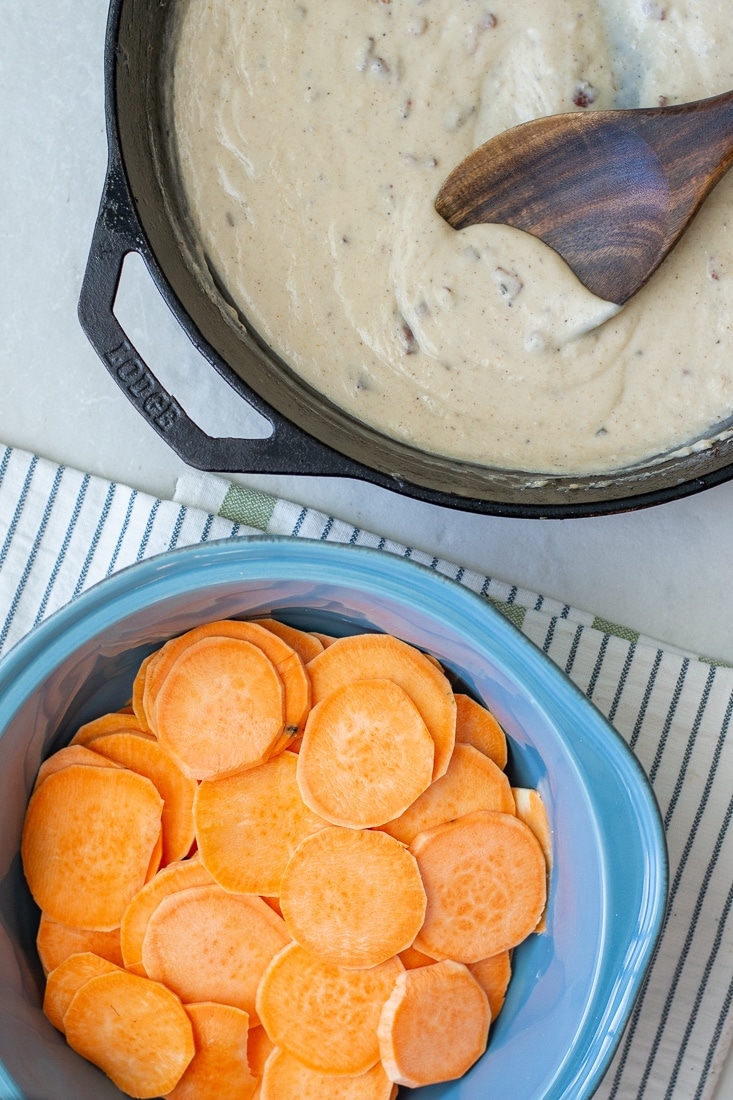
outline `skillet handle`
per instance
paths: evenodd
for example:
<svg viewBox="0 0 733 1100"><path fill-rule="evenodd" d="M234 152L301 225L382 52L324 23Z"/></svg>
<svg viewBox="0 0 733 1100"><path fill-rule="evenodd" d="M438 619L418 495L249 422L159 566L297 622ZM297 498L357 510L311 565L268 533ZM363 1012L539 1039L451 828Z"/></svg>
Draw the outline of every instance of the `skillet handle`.
<svg viewBox="0 0 733 1100"><path fill-rule="evenodd" d="M110 163L80 294L78 313L82 328L110 374L148 423L187 464L202 470L226 472L305 474L364 477L364 470L358 464L321 443L273 411L253 394L250 403L272 424L272 434L264 439L212 438L194 423L176 399L162 385L128 339L113 310L124 259L131 252L139 252L148 264L149 251L133 209L124 172L119 164Z"/></svg>

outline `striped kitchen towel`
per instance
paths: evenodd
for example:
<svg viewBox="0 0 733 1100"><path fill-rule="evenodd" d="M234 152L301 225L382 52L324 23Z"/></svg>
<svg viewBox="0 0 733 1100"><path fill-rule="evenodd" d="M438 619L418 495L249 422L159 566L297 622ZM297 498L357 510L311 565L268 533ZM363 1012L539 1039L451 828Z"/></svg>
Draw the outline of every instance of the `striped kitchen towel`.
<svg viewBox="0 0 733 1100"><path fill-rule="evenodd" d="M733 827L733 738L727 737L733 710L733 668L671 648L536 594L394 543L308 508L230 484L217 476L189 474L179 482L174 501L164 501L9 448L0 451L0 653L6 651L45 617L109 574L140 559L186 544L266 533L367 545L418 560L486 597L568 674L625 737L652 781L664 819L670 855L670 900L661 943L614 1060L596 1096L601 1100L696 1100L711 1097L731 1039L731 996L733 992Z"/></svg>

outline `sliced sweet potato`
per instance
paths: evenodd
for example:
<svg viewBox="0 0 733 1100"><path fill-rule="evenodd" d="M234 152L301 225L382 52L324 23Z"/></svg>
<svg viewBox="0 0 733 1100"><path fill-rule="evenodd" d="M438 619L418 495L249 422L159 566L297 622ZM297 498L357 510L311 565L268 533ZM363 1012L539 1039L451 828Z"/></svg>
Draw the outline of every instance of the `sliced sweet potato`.
<svg viewBox="0 0 733 1100"><path fill-rule="evenodd" d="M265 1064L274 1047L264 1027L260 1024L249 1028L247 1039L247 1058L250 1072L256 1079L263 1075Z"/></svg>
<svg viewBox="0 0 733 1100"><path fill-rule="evenodd" d="M71 745L85 745L93 739L106 733L125 731L141 734L150 733L141 727L135 715L121 712L115 712L103 715L79 727L69 743Z"/></svg>
<svg viewBox="0 0 733 1100"><path fill-rule="evenodd" d="M123 914L120 929L120 946L125 967L140 976L147 976L142 961L143 942L149 919L163 898L184 889L213 884L213 879L198 858L172 863L162 870L136 894Z"/></svg>
<svg viewBox="0 0 733 1100"><path fill-rule="evenodd" d="M399 957L403 964L406 970L413 969L427 965L432 965L436 960L412 947L410 947L399 953Z"/></svg>
<svg viewBox="0 0 733 1100"><path fill-rule="evenodd" d="M120 969L114 963L89 951L83 951L69 956L49 973L44 993L43 1010L48 1019L59 1031L64 1032L64 1016L75 994L90 978Z"/></svg>
<svg viewBox="0 0 733 1100"><path fill-rule="evenodd" d="M365 1073L358 1076L337 1077L311 1070L285 1051L276 1049L268 1060L262 1080L261 1100L390 1100L393 1087L379 1062Z"/></svg>
<svg viewBox="0 0 733 1100"><path fill-rule="evenodd" d="M257 995L257 1011L271 1041L314 1071L328 1075L345 1076L365 1073L379 1061L377 1026L382 1008L403 968L398 958L394 958L368 969L346 970L315 957L294 943L284 948L271 962L264 973Z"/></svg>
<svg viewBox="0 0 733 1100"><path fill-rule="evenodd" d="M507 741L487 709L453 692L439 661L386 634L323 640L267 620L249 623L228 620L204 625L167 644L143 662L134 684L132 714L106 715L78 731L79 741L43 767L30 807L21 850L37 900L58 875L62 908L47 908L38 931L39 952L50 975L49 1012L59 1028L80 1012L75 1047L135 1096L159 1096L165 1072L170 1100L243 1099L395 1100L398 1082L418 1086L460 1077L484 1049L490 1016L501 1009L511 971L509 951L533 929L544 907L551 854L547 815L536 791L511 789L499 766ZM183 1000L189 1003L186 1065L161 1066L151 1061L150 1027L139 1029L148 1012L175 1038ZM182 778L187 798L187 832L165 854L170 866L157 870L170 834L170 807ZM172 740L181 739L203 753L171 782ZM87 920L96 878L106 920L114 904L121 927ZM110 850L126 864L132 846L136 885L128 865L109 885L97 864L107 864ZM177 1007L177 1024L165 1019L168 1009L143 990L161 990ZM78 773L126 776L120 791ZM104 823L104 845L88 837L99 816ZM74 894L82 901L84 926L69 927L76 914ZM313 700L300 758L294 750ZM48 794L49 785L63 795L61 809Z"/></svg>
<svg viewBox="0 0 733 1100"><path fill-rule="evenodd" d="M414 941L415 948L437 959L451 959L466 963L473 963L514 947L534 930L545 905L546 891L545 860L538 842L529 828L514 815L481 810L417 835L410 848L418 863L428 900L425 921Z"/></svg>
<svg viewBox="0 0 733 1100"><path fill-rule="evenodd" d="M406 692L389 679L357 680L337 688L312 708L307 721L297 764L297 779L304 802L317 814L332 824L352 828L365 828L382 825L401 814L431 785L434 760L434 743L419 711Z"/></svg>
<svg viewBox="0 0 733 1100"><path fill-rule="evenodd" d="M393 1082L413 1088L455 1079L462 1076L485 1051L491 1017L487 996L465 965L447 959L432 965L407 971L398 977L393 991L383 1008L378 1026L380 1056L387 1075Z"/></svg>
<svg viewBox="0 0 733 1100"><path fill-rule="evenodd" d="M456 732L456 742L469 744L483 753L501 769L505 769L507 762L507 745L505 733L490 711L465 694L456 693L455 698L457 711Z"/></svg>
<svg viewBox="0 0 733 1100"><path fill-rule="evenodd" d="M194 779L206 779L258 765L268 757L280 740L284 726L282 682L271 660L257 647L246 641L232 638L207 637L187 646L171 668L156 696L152 718L160 742L176 758L185 774Z"/></svg>
<svg viewBox="0 0 733 1100"><path fill-rule="evenodd" d="M534 789L513 787L512 792L515 803L516 816L530 828L536 837L542 849L549 870L552 865L552 847L551 832L546 807L538 791Z"/></svg>
<svg viewBox="0 0 733 1100"><path fill-rule="evenodd" d="M85 765L93 767L122 767L113 762L105 760L83 745L69 745L53 754L42 763L37 775L34 787L35 792L48 776L56 773L73 764Z"/></svg>
<svg viewBox="0 0 733 1100"><path fill-rule="evenodd" d="M324 649L329 646L336 640L335 636L323 633L324 632L310 631L311 635L319 641Z"/></svg>
<svg viewBox="0 0 733 1100"><path fill-rule="evenodd" d="M153 726L155 699L173 664L188 647L201 639L214 637L231 638L246 641L260 649L273 663L284 685L284 706L286 730L289 736L294 736L301 730L310 707L311 690L310 681L303 662L297 652L281 638L256 623L236 620L219 620L196 628L169 642L160 650L158 659L151 663L147 673L143 701L148 720Z"/></svg>
<svg viewBox="0 0 733 1100"><path fill-rule="evenodd" d="M263 901L281 917L282 917L282 912L279 900L279 896L262 896Z"/></svg>
<svg viewBox="0 0 733 1100"><path fill-rule="evenodd" d="M508 779L495 763L472 746L465 744L456 744L452 758L445 775L432 783L424 793L397 818L383 825L383 830L408 846L420 832L480 809L495 810L505 813L514 813L515 806Z"/></svg>
<svg viewBox="0 0 733 1100"><path fill-rule="evenodd" d="M39 957L46 975L72 955L82 953L91 953L121 967L124 965L121 951L119 929L108 932L102 932L68 927L52 919L43 912L40 919L36 942Z"/></svg>
<svg viewBox="0 0 733 1100"><path fill-rule="evenodd" d="M72 765L48 777L30 799L23 830L21 853L25 875L35 902L54 919L71 927L109 931L119 926L123 912L137 891L142 887L161 828L162 800L151 781L123 768L97 768L84 765Z"/></svg>
<svg viewBox="0 0 733 1100"><path fill-rule="evenodd" d="M155 681L157 665L166 660L166 650L171 646L173 639L152 653L145 667L145 672L138 689L141 693L137 703L144 719L143 728L153 733L153 726L151 720L152 708L155 696L151 691L150 685Z"/></svg>
<svg viewBox="0 0 733 1100"><path fill-rule="evenodd" d="M161 862L163 866L183 858L188 852L194 839L193 802L197 787L196 782L184 775L177 763L166 749L157 741L144 739L128 733L112 733L93 739L87 746L98 754L150 779L164 800L162 815L163 849Z"/></svg>
<svg viewBox="0 0 733 1100"><path fill-rule="evenodd" d="M454 748L456 715L454 697L449 681L420 651L395 637L379 634L363 634L338 639L307 665L312 684L312 702L314 706L337 688L357 680L390 679L407 692L423 718L435 745L433 778L439 778L447 769Z"/></svg>
<svg viewBox="0 0 733 1100"><path fill-rule="evenodd" d="M191 1023L178 998L163 986L122 970L115 971L92 978L77 991L64 1017L67 1040L72 1048L102 1069L121 1090L136 1098L153 1098L171 1092L195 1054Z"/></svg>
<svg viewBox="0 0 733 1100"><path fill-rule="evenodd" d="M503 1006L508 986L511 976L511 952L505 951L496 955L473 964L469 966L470 971L486 993L490 1006L492 1022L496 1019Z"/></svg>
<svg viewBox="0 0 733 1100"><path fill-rule="evenodd" d="M328 824L305 805L296 779L297 755L286 752L259 766L230 777L203 781L196 794L194 814L200 858L215 880L227 891L246 894L279 895L281 879L291 855L302 839Z"/></svg>
<svg viewBox="0 0 733 1100"><path fill-rule="evenodd" d="M195 887L164 897L150 917L143 944L143 965L149 977L164 984L187 1003L209 1000L232 1005L248 1013L252 1024L257 1024L255 997L260 978L271 960L290 939L285 924L260 897L230 894L215 885Z"/></svg>
<svg viewBox="0 0 733 1100"><path fill-rule="evenodd" d="M311 633L303 631L271 618L254 620L255 624L261 626L278 636L294 649L305 664L323 650L324 646L320 640Z"/></svg>
<svg viewBox="0 0 733 1100"><path fill-rule="evenodd" d="M546 807L538 791L533 789L525 788L512 788L512 792L515 802L515 810L517 817L521 820L532 830L538 841L545 857L547 872L547 884L549 893L549 879L552 867L552 837ZM535 931L540 933L547 931L546 905Z"/></svg>
<svg viewBox="0 0 733 1100"><path fill-rule="evenodd" d="M375 966L411 946L423 922L426 905L425 893L416 860L403 845L382 831L354 830L330 826L303 840L293 854L281 881L280 902L285 922L293 939L311 953L342 967L351 968Z"/></svg>
<svg viewBox="0 0 733 1100"><path fill-rule="evenodd" d="M166 1100L250 1100L258 1083L249 1066L247 1057L249 1018L246 1012L231 1006L209 1002L188 1004L184 1006L192 1025L195 1048L195 1055L175 1087L167 1095Z"/></svg>
<svg viewBox="0 0 733 1100"><path fill-rule="evenodd" d="M145 885L157 874L161 867L161 863L163 856L163 831L161 827L154 847L150 859L145 878Z"/></svg>
<svg viewBox="0 0 733 1100"><path fill-rule="evenodd" d="M143 659L133 682L131 706L132 706L132 711L142 730L148 732L152 732L148 722L143 700L145 683L148 668L159 651L155 651Z"/></svg>

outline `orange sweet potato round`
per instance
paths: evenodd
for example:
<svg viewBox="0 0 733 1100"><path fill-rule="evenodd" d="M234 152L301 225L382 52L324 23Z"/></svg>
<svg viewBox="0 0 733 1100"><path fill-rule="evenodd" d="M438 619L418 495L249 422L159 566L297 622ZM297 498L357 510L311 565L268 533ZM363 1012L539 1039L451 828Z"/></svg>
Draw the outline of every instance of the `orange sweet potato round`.
<svg viewBox="0 0 733 1100"><path fill-rule="evenodd" d="M346 970L311 955L294 943L284 948L272 961L264 974L257 993L257 1012L271 1041L317 1073L339 1076L359 1075L366 1072L379 1061L377 1027L382 1009L404 967L396 957L369 969Z"/></svg>
<svg viewBox="0 0 733 1100"><path fill-rule="evenodd" d="M275 666L259 648L242 639L209 637L189 645L176 660L158 691L153 708L153 724L161 744L175 756L186 776L200 780L232 773L261 763L269 756L280 739L284 729L283 686Z"/></svg>
<svg viewBox="0 0 733 1100"><path fill-rule="evenodd" d="M433 779L445 773L455 744L456 710L453 693L445 674L416 648L393 636L380 634L362 634L338 639L307 664L313 690L312 701L314 705L336 689L355 680L383 678L391 679L406 691L422 716L434 742L434 756Z"/></svg>
<svg viewBox="0 0 733 1100"><path fill-rule="evenodd" d="M164 986L121 970L92 977L76 993L64 1017L67 1040L72 1048L101 1068L120 1089L137 1098L156 1098L172 1090L193 1058L195 1050L191 1023L178 998Z"/></svg>
<svg viewBox="0 0 733 1100"><path fill-rule="evenodd" d="M194 814L200 858L215 880L228 891L273 896L279 895L281 879L291 855L303 838L328 824L304 804L296 778L297 758L293 753L283 752L260 766L229 777L202 781L195 798Z"/></svg>
<svg viewBox="0 0 733 1100"><path fill-rule="evenodd" d="M145 881L153 852L160 836L163 801L150 780L123 768L97 767L74 764L48 777L31 797L25 819L21 849L24 870L31 892L39 907L57 921L72 927L109 931L119 926L124 910Z"/></svg>
<svg viewBox="0 0 733 1100"><path fill-rule="evenodd" d="M425 921L413 944L417 949L437 959L449 959L472 963L516 946L534 930L544 908L546 896L546 876L545 861L539 843L529 828L514 815L481 810L419 834L409 848L417 860L428 899Z"/></svg>
<svg viewBox="0 0 733 1100"><path fill-rule="evenodd" d="M448 960L408 971L398 977L393 992L383 1008L378 1027L378 1033L381 1061L391 1081L414 1088L455 1079L465 1073L485 1051L491 1015L486 994L465 965Z"/></svg>
<svg viewBox="0 0 733 1100"><path fill-rule="evenodd" d="M310 711L298 757L297 776L303 799L312 811L333 824L351 828L365 828L382 825L405 811L430 786L434 761L434 743L419 711L404 689L387 679L356 680L334 690Z"/></svg>
<svg viewBox="0 0 733 1100"><path fill-rule="evenodd" d="M373 967L397 954L411 945L423 923L426 903L425 894L416 860L402 844L380 831L346 829L334 826L323 829L302 841L291 858L281 882L280 902L285 923L294 940L312 954L345 968Z"/></svg>
<svg viewBox="0 0 733 1100"><path fill-rule="evenodd" d="M262 1081L261 1100L391 1100L393 1086L379 1062L364 1074L338 1078L312 1070L284 1051L276 1049L267 1061Z"/></svg>
<svg viewBox="0 0 733 1100"><path fill-rule="evenodd" d="M252 1023L256 1023L255 997L260 978L270 961L289 940L284 922L260 897L229 894L217 885L188 888L163 898L149 920L143 944L143 966L148 975L174 991L184 1002L213 1001L232 1005L248 1013Z"/></svg>

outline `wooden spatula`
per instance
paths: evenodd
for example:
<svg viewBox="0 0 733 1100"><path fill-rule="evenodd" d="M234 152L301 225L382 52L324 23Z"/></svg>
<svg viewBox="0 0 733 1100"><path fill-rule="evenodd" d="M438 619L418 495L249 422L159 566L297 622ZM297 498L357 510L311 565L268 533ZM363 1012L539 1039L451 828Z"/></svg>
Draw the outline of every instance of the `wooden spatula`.
<svg viewBox="0 0 733 1100"><path fill-rule="evenodd" d="M507 224L535 235L558 252L588 289L607 301L622 305L646 283L680 238L707 196L733 163L733 91L719 96L681 105L636 110L571 113L542 118L507 130L474 151L455 168L442 186L435 204L437 211L455 229L488 222Z"/></svg>

